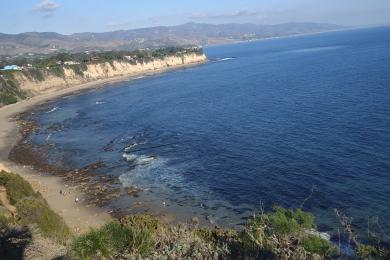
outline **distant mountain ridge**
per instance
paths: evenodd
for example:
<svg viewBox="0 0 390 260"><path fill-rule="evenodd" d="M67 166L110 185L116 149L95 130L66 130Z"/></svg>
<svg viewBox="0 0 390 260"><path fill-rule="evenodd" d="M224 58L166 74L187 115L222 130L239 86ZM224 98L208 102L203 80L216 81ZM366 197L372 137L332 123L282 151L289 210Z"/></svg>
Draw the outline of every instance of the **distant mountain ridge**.
<svg viewBox="0 0 390 260"><path fill-rule="evenodd" d="M17 34L6 34L0 33L0 55L14 55L26 53L48 53L58 51L65 51L76 52L88 50L130 50L148 48L156 48L169 46L198 45L206 45L228 43L240 41L313 33L336 30L343 28L342 26L332 24L312 23L290 23L271 25L245 24L223 24L219 25L194 23L188 23L183 25L173 26L164 26L136 29L97 33L77 33L69 35L64 35L53 32L29 32Z"/></svg>

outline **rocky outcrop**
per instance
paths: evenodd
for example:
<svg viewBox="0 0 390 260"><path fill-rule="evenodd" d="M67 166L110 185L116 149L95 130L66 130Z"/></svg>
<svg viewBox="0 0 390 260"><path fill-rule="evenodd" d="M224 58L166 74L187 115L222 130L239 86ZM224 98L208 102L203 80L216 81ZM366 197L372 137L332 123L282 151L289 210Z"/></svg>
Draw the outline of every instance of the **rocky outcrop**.
<svg viewBox="0 0 390 260"><path fill-rule="evenodd" d="M151 60L152 61L141 63L132 63L128 61L119 61L96 63L88 64L83 70L79 71L76 70L70 66L66 67L63 67L63 73L59 75L48 70L42 72L43 80L30 77L24 73L20 72L15 75L14 79L21 90L26 92L30 96L34 96L40 94L70 87L102 79L108 79L123 76L131 76L174 68L195 64L204 63L207 59L204 54L191 53L189 54L170 56L164 58Z"/></svg>

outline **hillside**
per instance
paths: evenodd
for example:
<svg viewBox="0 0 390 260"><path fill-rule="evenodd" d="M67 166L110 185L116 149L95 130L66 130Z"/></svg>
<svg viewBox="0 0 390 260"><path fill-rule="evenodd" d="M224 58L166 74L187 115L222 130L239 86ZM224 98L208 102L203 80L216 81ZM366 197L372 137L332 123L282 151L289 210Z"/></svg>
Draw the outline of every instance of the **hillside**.
<svg viewBox="0 0 390 260"><path fill-rule="evenodd" d="M172 46L205 45L227 43L248 40L312 33L341 29L341 26L331 24L309 23L291 23L272 25L244 24L224 24L220 25L191 23L175 26L161 26L157 27L97 33L90 32L67 35L63 35L52 32L29 32L18 34L0 34L0 56L7 56L18 55L28 53L52 53L58 51L64 51L79 52L87 50L130 50L150 48L158 48Z"/></svg>

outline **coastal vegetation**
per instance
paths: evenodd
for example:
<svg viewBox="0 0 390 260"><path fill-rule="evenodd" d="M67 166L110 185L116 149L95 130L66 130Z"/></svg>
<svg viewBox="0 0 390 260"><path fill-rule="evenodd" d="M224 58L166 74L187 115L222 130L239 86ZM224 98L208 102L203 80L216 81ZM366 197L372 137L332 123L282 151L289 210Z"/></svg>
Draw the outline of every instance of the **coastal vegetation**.
<svg viewBox="0 0 390 260"><path fill-rule="evenodd" d="M10 71L11 72L6 72L2 71L4 72L0 72L0 104L2 103L6 105L16 103L18 100L18 98L22 99L26 97L26 95L23 91L19 89L15 80L13 76L14 72Z"/></svg>
<svg viewBox="0 0 390 260"><path fill-rule="evenodd" d="M260 212L249 218L243 230L226 229L217 227L213 228L199 227L197 222L172 225L164 223L149 215L131 215L110 222L98 229L92 229L87 233L77 236L73 235L60 216L53 212L40 194L34 191L30 184L17 174L0 171L0 185L1 191L6 191L6 199L1 196L0 217L0 259L20 259L26 247L30 245L29 252L34 251L34 242L38 234L51 239L57 246L65 248L62 257L66 259L218 259L337 259L342 256L342 251L338 245L323 237L316 229L315 219L313 215L300 209L288 209L276 206L269 212ZM382 244L364 244L357 240L345 219L341 222L349 233L355 249L354 256L359 259L385 259L389 258L389 253Z"/></svg>
<svg viewBox="0 0 390 260"><path fill-rule="evenodd" d="M233 229L211 228L200 228L196 224L178 225L167 225L150 216L143 215L126 217L108 224L101 228L90 232L75 239L71 242L69 253L72 258L77 259L113 258L118 259L135 259L139 258L158 259L338 259L345 256L339 247L316 231L315 220L313 215L298 209L293 210L275 206L272 211L266 213L262 212L249 219L243 230L238 231ZM363 244L356 240L354 245L355 251L351 256L360 259L386 259L390 256L384 247Z"/></svg>
<svg viewBox="0 0 390 260"><path fill-rule="evenodd" d="M10 223L14 223L23 226L33 225L39 229L43 235L51 238L59 242L64 243L70 236L70 230L60 216L55 213L49 206L41 194L34 191L30 184L18 175L2 171L0 173L0 186L5 187L6 193L11 206L17 210L8 215L0 215L3 220L3 222L8 219Z"/></svg>
<svg viewBox="0 0 390 260"><path fill-rule="evenodd" d="M203 54L203 49L198 47L165 47L167 48L155 49L149 49L129 51L111 50L113 51L89 51L78 53L57 53L49 55L33 56L18 57L7 62L16 65L20 67L41 69L57 67L63 65L67 65L71 67L75 65L94 63L108 62L116 60L129 61L129 62L142 63L155 59L162 59L169 56L180 56L188 54Z"/></svg>

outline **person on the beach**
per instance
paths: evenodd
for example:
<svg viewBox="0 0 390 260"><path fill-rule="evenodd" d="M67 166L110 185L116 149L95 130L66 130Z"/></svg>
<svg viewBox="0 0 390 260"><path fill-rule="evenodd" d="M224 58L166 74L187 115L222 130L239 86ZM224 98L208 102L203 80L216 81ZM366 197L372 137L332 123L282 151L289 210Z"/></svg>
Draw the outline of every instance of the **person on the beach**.
<svg viewBox="0 0 390 260"><path fill-rule="evenodd" d="M78 203L79 202L79 198L77 196L75 199L75 203Z"/></svg>
<svg viewBox="0 0 390 260"><path fill-rule="evenodd" d="M63 196L63 192L61 188L59 192L61 196L62 194Z"/></svg>

